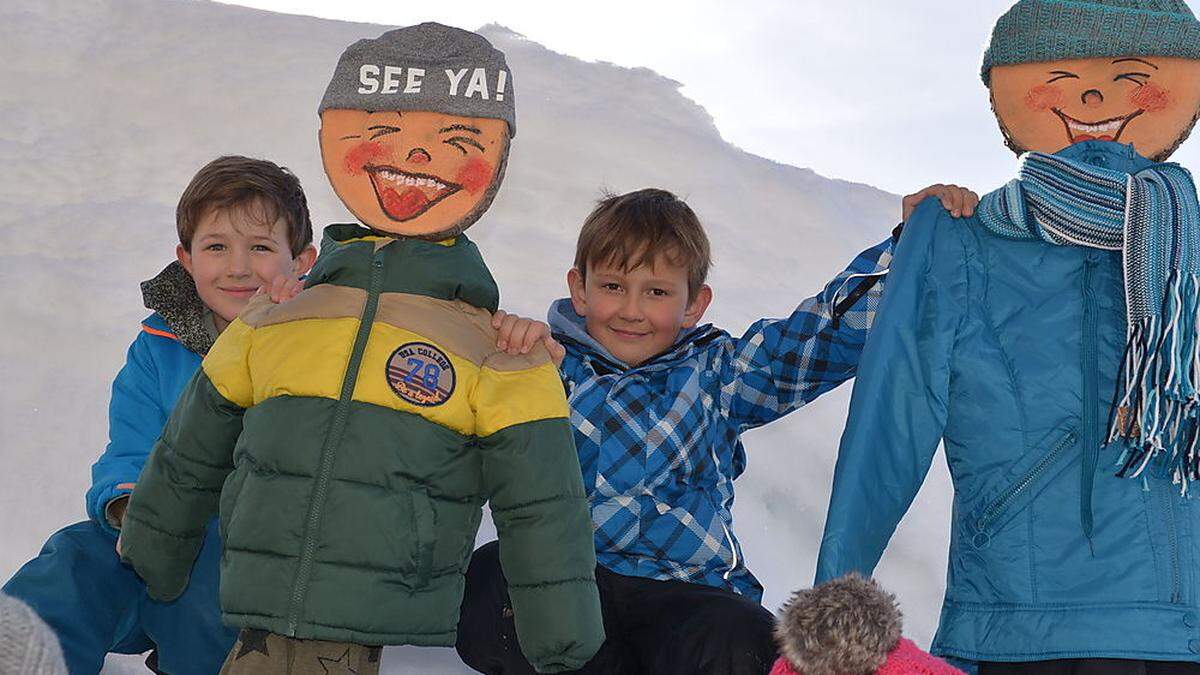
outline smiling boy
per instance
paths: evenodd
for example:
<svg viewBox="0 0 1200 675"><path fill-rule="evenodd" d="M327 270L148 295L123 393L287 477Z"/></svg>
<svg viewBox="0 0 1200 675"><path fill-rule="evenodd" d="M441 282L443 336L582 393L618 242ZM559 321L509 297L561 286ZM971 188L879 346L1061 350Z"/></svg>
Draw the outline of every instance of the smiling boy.
<svg viewBox="0 0 1200 675"><path fill-rule="evenodd" d="M759 604L764 589L748 568L733 529L733 482L747 466L741 433L778 419L854 376L895 242L890 239L862 253L817 296L803 301L787 319L761 319L739 338L701 321L714 295L705 281L710 263L710 244L698 218L686 203L664 190L646 189L603 199L584 222L568 279L570 297L552 305L549 319L558 347L595 534L596 574L608 640L580 673L597 674L643 672L659 675L764 675L775 661L772 614ZM493 543L475 552L470 565L457 649L466 663L484 674L531 674L532 669L511 646L513 633L507 584ZM518 351L545 335L540 324L499 314L496 322L508 349ZM955 212L971 214L975 195L959 188L936 186L905 199L906 206L935 193Z"/></svg>
<svg viewBox="0 0 1200 675"><path fill-rule="evenodd" d="M155 648L150 664L172 674L212 675L236 634L222 625L217 600L218 568L221 546L214 523L207 526L188 592L172 604L147 598L145 586L113 551L118 531L123 527L128 500L148 456L182 390L217 337L261 288L280 278L306 274L315 259L307 204L298 179L286 169L264 160L227 155L210 162L196 173L180 198L176 212L177 260L141 287L145 305L155 313L145 319L113 384L109 413L109 444L92 469L93 482L85 500L90 520L64 528L50 537L39 556L22 567L4 587L4 592L24 600L56 631L71 673L98 673L107 653L140 653Z"/></svg>

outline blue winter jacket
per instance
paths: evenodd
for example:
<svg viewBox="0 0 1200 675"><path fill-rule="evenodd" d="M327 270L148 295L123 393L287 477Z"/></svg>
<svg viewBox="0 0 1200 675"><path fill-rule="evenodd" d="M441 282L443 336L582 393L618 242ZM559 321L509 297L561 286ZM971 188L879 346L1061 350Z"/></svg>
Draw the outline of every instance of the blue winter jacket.
<svg viewBox="0 0 1200 675"><path fill-rule="evenodd" d="M568 351L561 368L567 387L575 438L594 525L597 562L618 573L655 579L673 579L725 588L759 601L763 588L749 571L732 528L733 481L745 470L746 457L739 434L784 416L853 376L882 290L894 240L888 240L862 253L817 295L802 302L788 318L756 321L741 338L707 324L682 333L669 350L634 368L620 362L586 332L584 321L564 299L552 306L548 323Z"/></svg>
<svg viewBox="0 0 1200 675"><path fill-rule="evenodd" d="M171 318L170 323L158 310L143 321L139 333L129 348L125 363L113 382L109 410L109 442L104 452L92 467L93 482L85 497L88 516L115 536L116 532L105 513L108 504L114 499L130 493L181 392L201 363L203 353L211 343L211 338L194 326L203 318L203 308L187 273L175 262L154 279L142 285L147 306L158 309Z"/></svg>
<svg viewBox="0 0 1200 675"><path fill-rule="evenodd" d="M854 570L870 574L925 477L940 439L944 445L954 488L947 586L934 653L978 661L1021 661L1089 657L1200 661L1200 612L1197 608L1198 511L1158 465L1144 481L1116 478L1119 448L1102 446L1126 332L1121 252L1003 239L985 229L977 219L952 219L934 200L926 200L914 214L897 249L888 288L862 358L839 456L817 572L818 583ZM1068 147L1062 154L1130 173L1150 164L1124 145L1102 143Z"/></svg>

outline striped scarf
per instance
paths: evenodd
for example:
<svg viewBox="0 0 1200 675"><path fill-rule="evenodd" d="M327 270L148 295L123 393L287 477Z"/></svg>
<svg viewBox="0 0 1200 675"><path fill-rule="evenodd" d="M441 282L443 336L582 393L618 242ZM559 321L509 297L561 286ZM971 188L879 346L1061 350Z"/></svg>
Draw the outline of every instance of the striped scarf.
<svg viewBox="0 0 1200 675"><path fill-rule="evenodd" d="M1040 240L1057 245L1076 245L1123 252L1127 320L1127 343L1110 415L1107 443L1120 442L1124 447L1118 476L1138 477L1154 457L1165 456L1184 493L1190 481L1200 479L1198 410L1200 379L1200 316L1197 311L1200 292L1200 210L1191 174L1177 164L1155 164L1132 175L1043 153L1029 153L1024 157L1017 179L983 198L978 211L983 224L996 234L1015 239Z"/></svg>

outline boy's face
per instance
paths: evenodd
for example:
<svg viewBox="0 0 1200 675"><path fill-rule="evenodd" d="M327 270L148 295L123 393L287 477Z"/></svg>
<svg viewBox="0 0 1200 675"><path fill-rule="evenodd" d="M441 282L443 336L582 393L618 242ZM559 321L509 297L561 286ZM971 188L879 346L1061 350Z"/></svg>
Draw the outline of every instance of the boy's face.
<svg viewBox="0 0 1200 675"><path fill-rule="evenodd" d="M501 176L508 143L508 126L502 119L468 118L433 112L372 112L332 108L321 114L320 143L325 170L337 195L360 221L375 230L399 235L436 238L444 232L451 236L471 225L489 205Z"/></svg>
<svg viewBox="0 0 1200 675"><path fill-rule="evenodd" d="M1009 142L1016 150L1054 153L1074 143L1089 140L1109 140L1133 145L1138 154L1161 162L1186 138L1200 109L1200 62L1189 58L1148 57L1094 58L1000 66L991 70L991 94L994 109Z"/></svg>
<svg viewBox="0 0 1200 675"><path fill-rule="evenodd" d="M660 255L649 266L645 265L626 271L610 263L589 263L585 278L576 268L569 271L568 280L572 302L577 313L585 318L587 332L614 356L630 366L637 366L662 353L673 345L681 330L696 326L711 301L713 291L705 284L689 299L687 270Z"/></svg>
<svg viewBox="0 0 1200 675"><path fill-rule="evenodd" d="M293 258L287 238L288 226L282 217L272 224L263 223L263 209L258 205L249 206L238 205L227 208L210 210L201 219L193 235L189 252L180 244L177 248L177 257L193 278L200 298L213 312L219 330L235 319L260 287L268 286L275 277L282 275L299 276L309 272L317 255L312 245Z"/></svg>

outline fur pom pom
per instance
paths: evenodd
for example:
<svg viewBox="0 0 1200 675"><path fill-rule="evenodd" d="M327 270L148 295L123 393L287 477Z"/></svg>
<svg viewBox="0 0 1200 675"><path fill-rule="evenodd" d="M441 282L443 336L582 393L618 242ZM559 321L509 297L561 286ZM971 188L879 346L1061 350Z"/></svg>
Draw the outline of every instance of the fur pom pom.
<svg viewBox="0 0 1200 675"><path fill-rule="evenodd" d="M902 617L894 596L881 588L874 580L852 574L823 584L812 589L797 591L783 608L776 624L775 635L783 656L801 675L864 675L878 670L901 639Z"/></svg>

